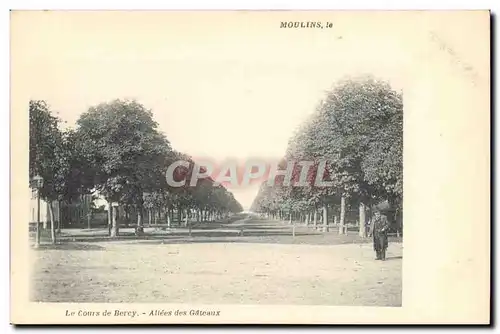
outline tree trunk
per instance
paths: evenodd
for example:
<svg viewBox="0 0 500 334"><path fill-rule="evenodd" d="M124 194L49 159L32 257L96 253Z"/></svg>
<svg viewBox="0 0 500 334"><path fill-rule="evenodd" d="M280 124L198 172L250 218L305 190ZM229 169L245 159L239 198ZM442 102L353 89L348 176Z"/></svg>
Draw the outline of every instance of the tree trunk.
<svg viewBox="0 0 500 334"><path fill-rule="evenodd" d="M61 224L60 217L59 215L59 220L57 222L57 228L56 232L57 234L61 234Z"/></svg>
<svg viewBox="0 0 500 334"><path fill-rule="evenodd" d="M328 210L326 205L323 205L323 232L328 232Z"/></svg>
<svg viewBox="0 0 500 334"><path fill-rule="evenodd" d="M182 210L179 208L177 208L177 222L178 226L180 226L182 221Z"/></svg>
<svg viewBox="0 0 500 334"><path fill-rule="evenodd" d="M313 225L315 229L317 226L317 213L318 213L316 208L315 207L313 218Z"/></svg>
<svg viewBox="0 0 500 334"><path fill-rule="evenodd" d="M45 215L45 219L43 221L43 230L47 230L48 226L47 227L48 218L47 220L47 215ZM46 206L49 210L50 204L50 200L46 200Z"/></svg>
<svg viewBox="0 0 500 334"><path fill-rule="evenodd" d="M289 217L289 224L293 223L292 222L292 213L290 210Z"/></svg>
<svg viewBox="0 0 500 334"><path fill-rule="evenodd" d="M142 207L138 207L137 210L137 226L143 226L143 212ZM151 225L151 211L149 211L149 225Z"/></svg>
<svg viewBox="0 0 500 334"><path fill-rule="evenodd" d="M185 227L187 227L189 216L189 209L186 209L185 221L184 226Z"/></svg>
<svg viewBox="0 0 500 334"><path fill-rule="evenodd" d="M403 215L402 208L399 208L399 210L397 214L397 237L399 238L401 235L403 228Z"/></svg>
<svg viewBox="0 0 500 334"><path fill-rule="evenodd" d="M171 213L171 209L169 208L168 208L166 213L167 219L167 224L168 228L171 228L171 223L172 221L170 211Z"/></svg>
<svg viewBox="0 0 500 334"><path fill-rule="evenodd" d="M110 202L111 220L111 231L110 236L113 237L117 237L119 234L119 227L117 221L117 207L112 207ZM140 213L138 213L138 221L140 218L139 219Z"/></svg>
<svg viewBox="0 0 500 334"><path fill-rule="evenodd" d="M92 203L88 202L87 205L87 210L86 214L87 222L87 229L91 230L91 209L90 204Z"/></svg>
<svg viewBox="0 0 500 334"><path fill-rule="evenodd" d="M50 220L51 238L51 242L52 244L56 244L55 224L54 221L53 202L49 201L48 207L49 211Z"/></svg>
<svg viewBox="0 0 500 334"><path fill-rule="evenodd" d="M112 202L108 201L108 232L109 230L108 236L111 236L112 217L112 208L111 203Z"/></svg>
<svg viewBox="0 0 500 334"><path fill-rule="evenodd" d="M168 211L170 223L172 224L172 223L174 219L174 212L172 207L169 207Z"/></svg>
<svg viewBox="0 0 500 334"><path fill-rule="evenodd" d="M341 197L340 220L339 229L339 234L345 234L344 228L345 218L345 197L343 194Z"/></svg>
<svg viewBox="0 0 500 334"><path fill-rule="evenodd" d="M89 229L90 231L91 227L91 217L90 212L87 212L87 229Z"/></svg>
<svg viewBox="0 0 500 334"><path fill-rule="evenodd" d="M61 232L61 219L62 221L61 214L61 201L58 201L58 216L57 233L60 234Z"/></svg>
<svg viewBox="0 0 500 334"><path fill-rule="evenodd" d="M360 237L365 238L366 236L366 221L365 204L362 202L360 202L359 207L359 235Z"/></svg>
<svg viewBox="0 0 500 334"><path fill-rule="evenodd" d="M310 212L307 212L305 218L305 222L306 226L309 225L310 219Z"/></svg>

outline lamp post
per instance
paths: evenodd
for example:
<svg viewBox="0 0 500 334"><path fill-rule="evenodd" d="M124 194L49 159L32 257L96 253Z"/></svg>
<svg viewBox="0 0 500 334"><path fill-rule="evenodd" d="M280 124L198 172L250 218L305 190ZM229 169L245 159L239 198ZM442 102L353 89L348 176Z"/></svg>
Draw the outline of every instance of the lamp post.
<svg viewBox="0 0 500 334"><path fill-rule="evenodd" d="M39 175L37 175L33 177L32 182L32 186L35 190L36 188L37 198L37 224L36 229L35 244L34 248L39 248L40 244L40 190L43 186L43 179L44 178Z"/></svg>

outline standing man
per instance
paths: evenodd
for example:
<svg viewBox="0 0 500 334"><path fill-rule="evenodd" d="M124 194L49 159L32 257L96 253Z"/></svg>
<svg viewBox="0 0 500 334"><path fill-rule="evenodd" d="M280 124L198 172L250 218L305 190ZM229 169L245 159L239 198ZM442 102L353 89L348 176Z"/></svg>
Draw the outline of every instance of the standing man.
<svg viewBox="0 0 500 334"><path fill-rule="evenodd" d="M373 241L374 249L376 253L376 260L381 260L385 261L386 254L386 250L388 246L388 232L390 225L388 220L386 216L381 214L380 210L377 207L375 210L374 217L371 223L370 236L373 236Z"/></svg>

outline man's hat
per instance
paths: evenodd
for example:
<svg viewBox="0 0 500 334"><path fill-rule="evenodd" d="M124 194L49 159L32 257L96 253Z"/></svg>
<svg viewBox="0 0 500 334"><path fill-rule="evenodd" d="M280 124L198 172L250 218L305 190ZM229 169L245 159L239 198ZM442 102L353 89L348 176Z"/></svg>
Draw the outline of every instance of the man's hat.
<svg viewBox="0 0 500 334"><path fill-rule="evenodd" d="M391 206L388 201L383 201L374 206L374 210L377 212L386 212L391 210Z"/></svg>

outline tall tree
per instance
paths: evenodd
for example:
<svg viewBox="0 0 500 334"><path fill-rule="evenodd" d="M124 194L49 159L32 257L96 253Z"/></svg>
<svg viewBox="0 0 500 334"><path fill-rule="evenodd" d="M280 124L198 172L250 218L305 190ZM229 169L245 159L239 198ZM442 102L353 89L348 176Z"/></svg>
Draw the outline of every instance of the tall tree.
<svg viewBox="0 0 500 334"><path fill-rule="evenodd" d="M138 214L138 225L142 225L143 195L145 191L151 192L163 185L165 181L165 164L166 158L171 152L170 144L166 137L157 130L157 123L153 120L152 112L136 101L116 100L108 103L103 103L91 108L77 120L77 132L81 147L94 172L94 183L97 190L106 198L108 202L131 203L136 207ZM118 223L112 219L111 236L117 236L119 232Z"/></svg>
<svg viewBox="0 0 500 334"><path fill-rule="evenodd" d="M337 83L317 106L315 112L310 119L299 128L290 140L285 159L312 161L313 165L308 176L308 186L296 188L282 188L278 191L270 191L262 186L252 206L258 210L271 211L272 203L277 204L280 210L287 206L291 206L296 210L313 209L315 213L318 207L323 208L323 222L327 223L328 207L340 206L339 233L344 233L345 215L348 204L355 204L359 206L360 235L365 236L366 209L372 202L389 201L401 217L402 187L402 131L403 127L402 94L393 90L388 83L369 76L355 78L347 78ZM319 171L317 167L321 161L326 163L325 179L332 182L329 187L317 186L314 181ZM302 168L294 169L294 177L300 174Z"/></svg>
<svg viewBox="0 0 500 334"><path fill-rule="evenodd" d="M69 153L65 145L62 132L58 128L60 120L54 116L46 102L41 100L30 100L29 105L30 132L29 141L30 145L29 150L29 173L30 179L38 174L44 179L43 186L39 191L38 195L46 201L48 205L52 244L56 243L54 211L54 201L62 199L67 192L69 186L68 181L68 177L70 173L70 163Z"/></svg>

